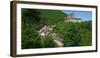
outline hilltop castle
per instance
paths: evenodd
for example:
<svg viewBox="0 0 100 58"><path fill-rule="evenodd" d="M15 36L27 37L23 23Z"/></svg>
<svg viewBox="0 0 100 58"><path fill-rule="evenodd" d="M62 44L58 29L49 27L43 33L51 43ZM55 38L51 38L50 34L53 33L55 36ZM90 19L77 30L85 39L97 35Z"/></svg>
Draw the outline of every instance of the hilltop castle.
<svg viewBox="0 0 100 58"><path fill-rule="evenodd" d="M65 21L63 22L81 22L83 21L79 18L76 18L74 15L74 13L71 13L69 14L65 17L64 18Z"/></svg>

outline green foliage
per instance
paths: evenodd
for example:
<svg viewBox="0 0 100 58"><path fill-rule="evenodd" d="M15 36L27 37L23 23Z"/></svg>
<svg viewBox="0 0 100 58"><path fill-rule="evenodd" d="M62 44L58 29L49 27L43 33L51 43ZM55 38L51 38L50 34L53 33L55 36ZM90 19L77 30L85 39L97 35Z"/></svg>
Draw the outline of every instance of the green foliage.
<svg viewBox="0 0 100 58"><path fill-rule="evenodd" d="M89 30L85 29L84 30L80 30L80 31L82 38L80 42L80 45L83 46L88 46L92 45L92 32L91 31L93 30Z"/></svg>
<svg viewBox="0 0 100 58"><path fill-rule="evenodd" d="M46 36L44 37L41 38L42 43L41 41L42 47L47 48L56 47L56 43L54 42L52 37L48 36Z"/></svg>
<svg viewBox="0 0 100 58"><path fill-rule="evenodd" d="M81 39L81 36L78 29L74 26L72 27L69 28L71 29L68 29L66 33L65 33L63 37L64 41L64 45L65 47L68 46L79 46L80 44L79 43Z"/></svg>
<svg viewBox="0 0 100 58"><path fill-rule="evenodd" d="M21 27L22 30L21 35L22 35L21 39L22 37L22 49L36 48L40 48L51 47L55 47L55 44L52 38L50 37L45 37L42 39L42 38L39 34L38 36L38 32L45 22L44 20L43 22L43 17L39 16L41 15L39 10L34 10L36 9L32 10L34 9L26 9L22 8L22 29ZM46 43L44 44L42 44L41 38L43 41L43 43Z"/></svg>
<svg viewBox="0 0 100 58"><path fill-rule="evenodd" d="M64 17L68 15L66 14L65 14L59 10L46 10L48 9L44 10L41 9L37 11L40 11L41 15L39 16L43 18L42 20L46 22L43 23L48 24L54 24L60 21L61 22L65 21L64 20Z"/></svg>
<svg viewBox="0 0 100 58"><path fill-rule="evenodd" d="M84 23L83 21L83 26L81 26L89 30L92 30L92 21L85 21Z"/></svg>
<svg viewBox="0 0 100 58"><path fill-rule="evenodd" d="M26 23L33 23L38 24L39 23L41 18L39 17L40 13L39 11L34 9L35 10L22 8L22 21Z"/></svg>
<svg viewBox="0 0 100 58"><path fill-rule="evenodd" d="M23 24L22 27L22 47L23 49L32 48L41 48L42 47L41 44L40 36L38 34L36 29L35 31L34 25L27 24Z"/></svg>
<svg viewBox="0 0 100 58"><path fill-rule="evenodd" d="M41 14L36 10L28 9L23 9L22 7L22 34L21 32L22 38L22 49L33 48L41 48L42 47L41 44L40 35L39 37L37 30L38 32L39 27L38 26L39 20L40 22L40 17L37 15Z"/></svg>
<svg viewBox="0 0 100 58"><path fill-rule="evenodd" d="M57 23L56 27L54 28L54 32L61 34L60 35L63 39L64 46L66 47L69 46L67 47L72 46L88 46L92 44L91 39L92 41L92 28L89 26L92 26L91 21L85 21L87 22L75 23L70 22L64 23Z"/></svg>

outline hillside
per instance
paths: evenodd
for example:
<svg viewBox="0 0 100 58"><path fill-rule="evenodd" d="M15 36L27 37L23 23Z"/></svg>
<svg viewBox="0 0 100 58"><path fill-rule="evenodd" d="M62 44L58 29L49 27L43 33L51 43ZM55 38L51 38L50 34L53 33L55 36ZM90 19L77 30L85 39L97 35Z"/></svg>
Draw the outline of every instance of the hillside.
<svg viewBox="0 0 100 58"><path fill-rule="evenodd" d="M41 20L43 20L48 24L54 24L58 22L63 22L64 21L64 17L68 15L64 14L61 10L37 10L40 11L40 17L44 19Z"/></svg>

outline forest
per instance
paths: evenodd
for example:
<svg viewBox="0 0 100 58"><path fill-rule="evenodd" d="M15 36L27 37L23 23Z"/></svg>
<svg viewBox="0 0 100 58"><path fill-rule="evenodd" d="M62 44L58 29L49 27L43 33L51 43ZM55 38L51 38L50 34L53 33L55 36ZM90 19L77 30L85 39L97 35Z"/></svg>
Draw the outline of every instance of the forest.
<svg viewBox="0 0 100 58"><path fill-rule="evenodd" d="M64 19L64 17L68 15L68 14L63 13L61 10L56 10L40 9L32 9L22 8L21 11L22 19L21 23L22 21L21 26L22 26L21 29L22 30L21 33L21 38L22 44L21 42L22 49L26 49L41 48L49 48L64 47L68 47L83 46L91 46L92 44L92 20L80 22L81 23L77 22L76 23L70 22L66 22L65 24ZM43 36L39 35L39 30L41 30L44 26L48 26L52 27L52 28L52 32L51 30L49 35L47 35ZM54 40L55 38L59 38L61 43L64 44L60 46L58 45L57 44ZM51 26L55 26L53 27Z"/></svg>

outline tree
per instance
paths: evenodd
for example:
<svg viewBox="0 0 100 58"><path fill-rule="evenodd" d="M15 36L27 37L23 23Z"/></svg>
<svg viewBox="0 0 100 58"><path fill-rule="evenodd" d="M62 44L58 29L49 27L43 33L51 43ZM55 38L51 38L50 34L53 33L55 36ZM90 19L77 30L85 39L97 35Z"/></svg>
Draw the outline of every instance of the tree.
<svg viewBox="0 0 100 58"><path fill-rule="evenodd" d="M23 24L25 25L22 25L22 49L33 48L41 48L42 47L41 42L40 36L38 34L36 29L35 31L34 25L27 24Z"/></svg>
<svg viewBox="0 0 100 58"><path fill-rule="evenodd" d="M73 24L67 29L66 33L64 33L63 37L64 41L64 45L65 47L70 46L79 46L80 44L79 45L81 38L82 38L78 28L74 25L76 24Z"/></svg>
<svg viewBox="0 0 100 58"><path fill-rule="evenodd" d="M38 25L40 21L39 13L40 14L37 10L33 9L35 10L31 9L23 9L22 7L22 29L21 27L22 31L21 33L22 37L21 36L22 40L22 47L23 49L30 48L41 48L42 46L41 45L40 36L38 34L38 29L39 29Z"/></svg>

